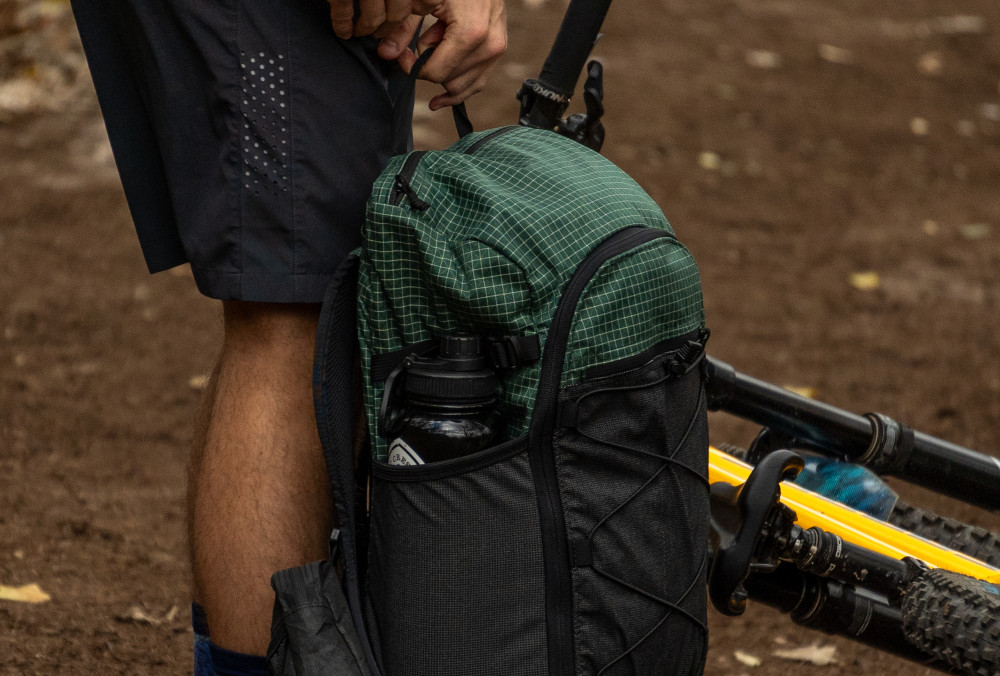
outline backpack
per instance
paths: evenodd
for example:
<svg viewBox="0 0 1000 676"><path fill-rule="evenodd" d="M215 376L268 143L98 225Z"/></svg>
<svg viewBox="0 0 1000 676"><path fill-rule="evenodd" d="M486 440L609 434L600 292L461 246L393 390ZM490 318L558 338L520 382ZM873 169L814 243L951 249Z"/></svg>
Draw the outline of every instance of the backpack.
<svg viewBox="0 0 1000 676"><path fill-rule="evenodd" d="M340 522L337 538L346 604L338 600L337 627L349 609L358 673L386 675L553 674L680 674L702 672L707 644L705 582L708 553L708 451L704 363L706 331L698 268L652 199L624 173L596 152L550 131L514 126L468 135L444 151L415 151L393 159L372 188L361 247L343 263L327 293L320 319L314 376L316 414ZM411 355L433 353L439 337L458 331L483 336L498 376L498 409L504 424L503 441L469 456L411 467L386 463L389 440L378 433L388 377ZM361 400L368 440L356 454L355 404Z"/></svg>

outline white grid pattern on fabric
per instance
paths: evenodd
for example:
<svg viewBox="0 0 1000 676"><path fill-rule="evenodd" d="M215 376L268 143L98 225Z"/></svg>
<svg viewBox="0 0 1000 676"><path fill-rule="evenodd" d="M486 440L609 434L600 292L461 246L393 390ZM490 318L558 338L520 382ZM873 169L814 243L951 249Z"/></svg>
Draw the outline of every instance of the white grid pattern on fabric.
<svg viewBox="0 0 1000 676"><path fill-rule="evenodd" d="M411 188L431 206L425 211L412 210L406 199L396 206L390 203L395 177L406 158L394 158L376 184L369 205L361 267L359 327L366 381L365 404L372 426L381 400L382 383L371 383L367 364L370 358L459 329L513 335L537 333L544 342L560 293L581 260L609 235L635 224L673 232L655 203L629 177L599 154L550 132L519 127L485 144L473 155L461 152L488 132L470 135L448 150L425 153L410 180ZM703 321L700 287L691 255L671 237L619 257L591 282L579 306L568 351L564 384L575 378L594 360L609 361L640 352L659 340L691 331ZM508 422L508 437L527 432L540 368L537 364L502 376L500 410ZM373 437L375 457L384 457L385 442Z"/></svg>

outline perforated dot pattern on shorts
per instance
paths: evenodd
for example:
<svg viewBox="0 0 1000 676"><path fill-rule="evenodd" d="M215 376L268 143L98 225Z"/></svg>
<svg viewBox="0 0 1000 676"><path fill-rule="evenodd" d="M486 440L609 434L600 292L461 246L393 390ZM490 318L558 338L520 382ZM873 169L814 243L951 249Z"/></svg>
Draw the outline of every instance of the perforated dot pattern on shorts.
<svg viewBox="0 0 1000 676"><path fill-rule="evenodd" d="M286 58L283 54L270 54L264 51L244 50L239 53L242 78L242 98L240 108L242 123L241 135L242 175L243 187L257 195L270 195L274 197L289 190L288 178L290 159L289 105L290 101Z"/></svg>

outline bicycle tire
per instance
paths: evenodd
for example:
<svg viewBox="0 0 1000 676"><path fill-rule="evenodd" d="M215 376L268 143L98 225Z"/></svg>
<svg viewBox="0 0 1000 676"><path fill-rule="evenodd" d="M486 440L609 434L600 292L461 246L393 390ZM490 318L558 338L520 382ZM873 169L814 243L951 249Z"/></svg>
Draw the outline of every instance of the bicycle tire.
<svg viewBox="0 0 1000 676"><path fill-rule="evenodd" d="M947 570L933 569L920 576L908 589L902 603L903 627L904 634L915 646L964 673L979 676L994 676L1000 673L1000 587Z"/></svg>
<svg viewBox="0 0 1000 676"><path fill-rule="evenodd" d="M896 504L887 520L891 524L993 566L1000 567L1000 536L984 528L971 526L906 503L900 500Z"/></svg>

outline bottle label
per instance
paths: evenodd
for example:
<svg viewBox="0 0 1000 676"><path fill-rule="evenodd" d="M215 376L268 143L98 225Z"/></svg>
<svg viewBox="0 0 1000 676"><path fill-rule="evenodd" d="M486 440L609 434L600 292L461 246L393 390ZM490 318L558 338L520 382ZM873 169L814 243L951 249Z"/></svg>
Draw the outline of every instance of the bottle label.
<svg viewBox="0 0 1000 676"><path fill-rule="evenodd" d="M425 464L419 454L402 439L396 438L390 445L388 452L388 464L393 465L410 466L421 465Z"/></svg>

